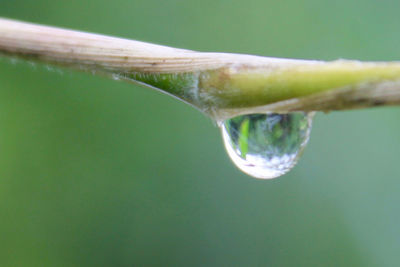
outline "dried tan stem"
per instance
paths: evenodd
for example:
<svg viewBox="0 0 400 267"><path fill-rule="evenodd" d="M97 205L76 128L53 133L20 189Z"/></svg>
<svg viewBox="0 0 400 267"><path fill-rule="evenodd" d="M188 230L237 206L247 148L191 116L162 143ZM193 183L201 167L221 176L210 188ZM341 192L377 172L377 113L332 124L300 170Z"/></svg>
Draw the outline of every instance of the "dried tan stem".
<svg viewBox="0 0 400 267"><path fill-rule="evenodd" d="M0 18L0 52L32 58L52 63L57 63L65 65L74 65L99 68L105 70L128 72L169 73L180 73L216 69L230 65L244 63L252 66L269 65L277 62L291 64L304 63L304 61L251 56L221 53L204 53L152 44L143 42L89 33L39 25Z"/></svg>

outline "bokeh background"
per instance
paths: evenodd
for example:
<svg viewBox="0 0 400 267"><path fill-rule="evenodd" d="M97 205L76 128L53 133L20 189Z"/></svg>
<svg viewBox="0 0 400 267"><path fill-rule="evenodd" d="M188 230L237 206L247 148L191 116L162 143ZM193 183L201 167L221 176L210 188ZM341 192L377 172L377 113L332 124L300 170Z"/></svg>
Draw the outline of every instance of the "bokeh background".
<svg viewBox="0 0 400 267"><path fill-rule="evenodd" d="M225 153L219 131L212 121L192 108L158 92L126 83L69 70L49 69L42 65L18 62L3 58L0 62L0 266L398 266L400 262L400 129L400 108L384 108L316 115L309 145L297 167L287 175L274 180L257 180L244 175L234 167ZM96 1L0 0L0 16L141 40L194 50L233 52L271 56L331 60L341 58L368 60L400 60L400 2L368 0L353 1L287 0L230 1L224 0L130 0Z"/></svg>

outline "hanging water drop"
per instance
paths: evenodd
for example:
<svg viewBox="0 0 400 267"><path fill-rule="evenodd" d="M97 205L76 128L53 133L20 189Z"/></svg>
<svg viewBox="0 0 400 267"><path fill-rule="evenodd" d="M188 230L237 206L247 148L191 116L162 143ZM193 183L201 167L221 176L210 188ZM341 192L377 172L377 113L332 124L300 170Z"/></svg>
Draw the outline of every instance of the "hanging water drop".
<svg viewBox="0 0 400 267"><path fill-rule="evenodd" d="M302 153L309 139L311 129L313 113L296 112L295 113L279 114L274 113L243 115L224 121L221 125L221 129L225 147L231 159L239 169L247 174L257 178L268 179L278 177L286 173L294 167Z"/></svg>

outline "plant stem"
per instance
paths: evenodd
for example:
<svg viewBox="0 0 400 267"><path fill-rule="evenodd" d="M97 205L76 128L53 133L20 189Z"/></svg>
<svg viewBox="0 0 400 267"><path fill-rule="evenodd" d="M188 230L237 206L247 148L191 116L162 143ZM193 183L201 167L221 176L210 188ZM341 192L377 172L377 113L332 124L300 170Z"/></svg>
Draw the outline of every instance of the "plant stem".
<svg viewBox="0 0 400 267"><path fill-rule="evenodd" d="M159 89L176 97L196 107L216 119L225 119L241 114L267 112L312 111L324 111L361 108L384 105L400 105L400 62L366 62L339 60L330 62L307 60L284 59L225 53L205 53L173 48L136 41L88 33L38 25L0 18L0 53L9 56L15 56L88 71L95 71L118 78L139 83Z"/></svg>

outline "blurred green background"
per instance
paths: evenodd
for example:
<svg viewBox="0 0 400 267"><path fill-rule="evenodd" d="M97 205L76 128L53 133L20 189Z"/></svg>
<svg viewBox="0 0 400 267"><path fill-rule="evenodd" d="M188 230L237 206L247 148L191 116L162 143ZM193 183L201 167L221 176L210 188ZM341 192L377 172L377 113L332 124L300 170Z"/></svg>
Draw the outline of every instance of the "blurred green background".
<svg viewBox="0 0 400 267"><path fill-rule="evenodd" d="M309 145L298 165L291 173L274 180L257 180L244 175L234 167L225 153L218 128L206 117L190 107L158 92L126 83L68 70L48 70L43 66L2 58L0 66L0 266L398 266L400 262L400 165L399 108L385 108L317 115ZM400 60L400 2L371 0L349 1L288 0L280 1L176 0L172 1L136 0L90 1L0 0L0 16L135 39L195 50L233 52L272 56L330 60L340 58L368 60Z"/></svg>

